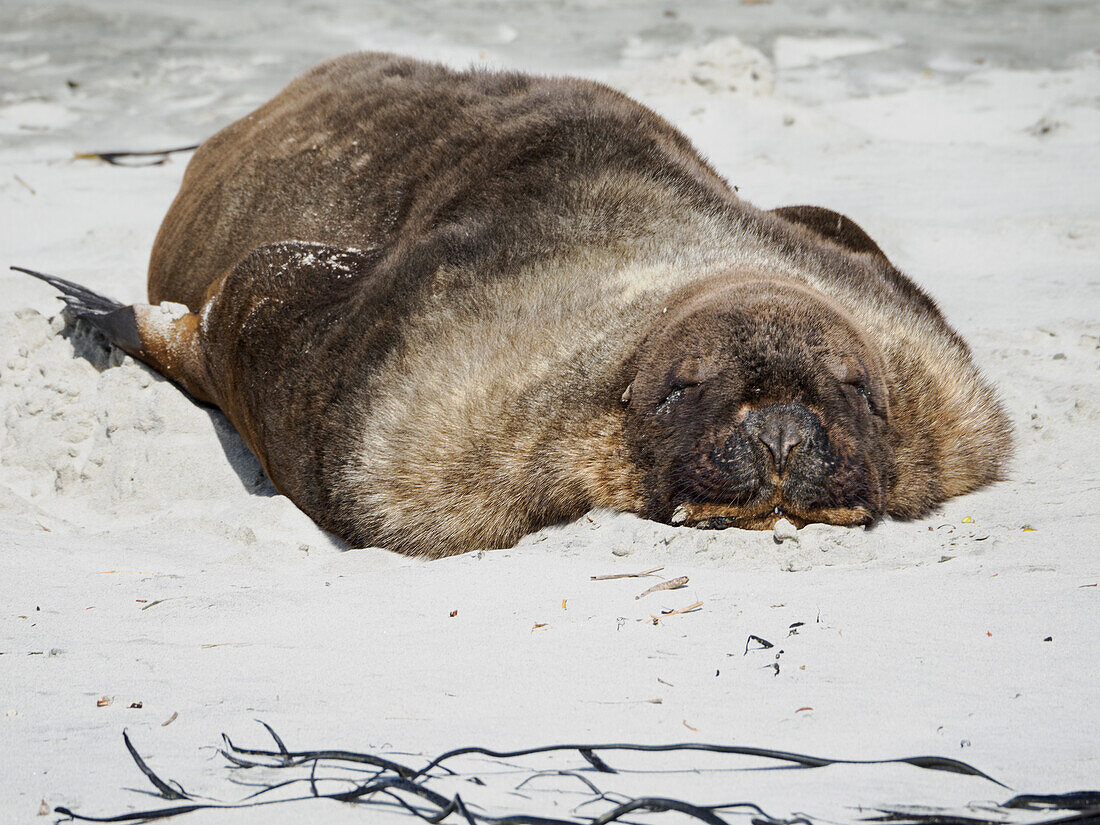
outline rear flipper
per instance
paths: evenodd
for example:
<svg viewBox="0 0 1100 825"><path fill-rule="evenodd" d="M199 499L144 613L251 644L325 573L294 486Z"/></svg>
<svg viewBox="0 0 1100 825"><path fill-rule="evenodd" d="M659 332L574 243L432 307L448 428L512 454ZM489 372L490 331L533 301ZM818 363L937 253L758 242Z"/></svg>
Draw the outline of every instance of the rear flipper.
<svg viewBox="0 0 1100 825"><path fill-rule="evenodd" d="M141 304L127 306L65 279L13 265L11 269L39 278L59 290L68 310L74 317L85 321L102 333L114 345L182 386L200 401L217 404L210 389L211 384L198 339L199 316L181 304L166 303L156 306Z"/></svg>

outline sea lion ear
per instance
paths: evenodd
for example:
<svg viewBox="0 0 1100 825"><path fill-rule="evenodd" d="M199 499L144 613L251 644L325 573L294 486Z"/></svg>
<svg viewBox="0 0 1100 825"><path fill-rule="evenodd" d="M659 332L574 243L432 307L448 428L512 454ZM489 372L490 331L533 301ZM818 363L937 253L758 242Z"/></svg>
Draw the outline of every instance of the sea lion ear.
<svg viewBox="0 0 1100 825"><path fill-rule="evenodd" d="M800 225L827 240L853 252L868 254L880 258L888 264L890 263L879 247L861 227L849 218L839 213L818 206L800 205L773 209L771 212L786 220Z"/></svg>
<svg viewBox="0 0 1100 825"><path fill-rule="evenodd" d="M631 401L633 386L633 381L627 387L621 397L622 404L627 404Z"/></svg>

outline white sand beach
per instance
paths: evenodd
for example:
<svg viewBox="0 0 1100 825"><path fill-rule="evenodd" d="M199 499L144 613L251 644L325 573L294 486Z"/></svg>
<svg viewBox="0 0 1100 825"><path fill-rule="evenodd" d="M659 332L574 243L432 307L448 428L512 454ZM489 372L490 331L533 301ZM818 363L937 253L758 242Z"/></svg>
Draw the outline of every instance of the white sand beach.
<svg viewBox="0 0 1100 825"><path fill-rule="evenodd" d="M1025 823L1042 815L987 808L1016 794L1100 790L1100 14L1091 1L996 0L877 3L574 0L236 3L105 0L85 4L8 0L0 6L0 749L0 822L53 821L57 805L98 817L165 806L125 751L123 729L153 769L195 794L231 801L249 792L214 750L223 731L244 747L271 747L262 719L293 749L372 750L418 767L432 755L467 744L508 750L564 742L720 742L858 761L934 754L968 762L1001 782L895 764L786 769L749 757L602 755L645 773L587 774L602 790L706 802L750 800L777 817L846 823L902 806ZM1009 480L947 503L920 521L886 521L866 530L812 525L780 541L771 533L677 529L606 511L526 537L518 546L425 563L375 548L345 549L276 492L229 423L138 363L63 322L53 289L6 268L15 264L54 273L126 302L144 300L148 251L190 155L128 169L74 156L82 152L162 149L196 143L261 103L315 61L354 49L390 50L460 66L478 64L600 79L643 101L683 130L746 200L764 207L815 203L850 215L934 298L1001 393L1017 432ZM443 786L497 815L521 811L582 821L603 811L571 777L549 777L515 795L530 770L588 767L573 753L496 765L470 756ZM181 822L408 822L407 812L310 800L261 808L193 811ZM653 584L682 575L687 586L635 598ZM592 580L592 576L661 569L645 577Z"/></svg>

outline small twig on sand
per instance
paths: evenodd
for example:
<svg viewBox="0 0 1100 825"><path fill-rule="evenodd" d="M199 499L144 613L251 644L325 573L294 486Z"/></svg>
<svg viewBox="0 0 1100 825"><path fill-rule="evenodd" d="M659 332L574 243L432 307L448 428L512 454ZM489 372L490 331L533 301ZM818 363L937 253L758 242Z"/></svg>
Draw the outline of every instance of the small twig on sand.
<svg viewBox="0 0 1100 825"><path fill-rule="evenodd" d="M703 605L702 600L682 608L669 611L662 611L660 616L651 615L652 624L657 625L661 619L694 611Z"/></svg>
<svg viewBox="0 0 1100 825"><path fill-rule="evenodd" d="M688 576L680 576L675 578L656 584L635 597L636 600L655 592L662 591L672 590L680 588L686 585L689 581Z"/></svg>
<svg viewBox="0 0 1100 825"><path fill-rule="evenodd" d="M662 565L641 572L633 573L610 574L590 576L590 580L609 580L640 577L651 575L664 569Z"/></svg>
<svg viewBox="0 0 1100 825"><path fill-rule="evenodd" d="M155 606L166 602L185 597L169 597L167 598L154 600L154 601L145 604L139 609L143 611L151 608Z"/></svg>
<svg viewBox="0 0 1100 825"><path fill-rule="evenodd" d="M36 195L36 190L29 184L25 181L17 174L13 174L14 180L26 188L32 195Z"/></svg>
<svg viewBox="0 0 1100 825"><path fill-rule="evenodd" d="M699 608L703 605L703 601L698 601L685 607L669 611L662 611L661 618L682 614L693 611Z"/></svg>
<svg viewBox="0 0 1100 825"><path fill-rule="evenodd" d="M663 704L663 698L651 698L653 699L635 700L622 700L618 701L610 700L581 700L581 703L587 704L608 705L622 705L645 704L651 704L658 705Z"/></svg>

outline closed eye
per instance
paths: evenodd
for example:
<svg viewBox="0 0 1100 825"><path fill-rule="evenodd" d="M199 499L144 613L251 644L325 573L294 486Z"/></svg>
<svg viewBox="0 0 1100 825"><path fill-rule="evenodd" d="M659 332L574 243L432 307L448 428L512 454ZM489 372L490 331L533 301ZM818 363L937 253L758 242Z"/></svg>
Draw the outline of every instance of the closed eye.
<svg viewBox="0 0 1100 825"><path fill-rule="evenodd" d="M668 412L673 406L683 398L687 390L698 385L697 383L676 383L670 389L668 393L656 407L656 413L661 414Z"/></svg>
<svg viewBox="0 0 1100 825"><path fill-rule="evenodd" d="M845 389L847 395L851 396L858 395L868 412L872 414L878 414L871 399L870 392L866 384L862 382L855 383L846 383L842 385Z"/></svg>
<svg viewBox="0 0 1100 825"><path fill-rule="evenodd" d="M657 406L655 411L659 414L664 413L671 409L672 406L682 398L685 393L684 388L675 388L670 391L661 402Z"/></svg>

